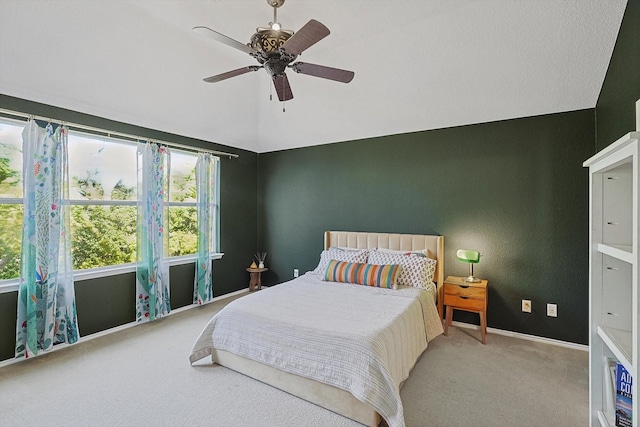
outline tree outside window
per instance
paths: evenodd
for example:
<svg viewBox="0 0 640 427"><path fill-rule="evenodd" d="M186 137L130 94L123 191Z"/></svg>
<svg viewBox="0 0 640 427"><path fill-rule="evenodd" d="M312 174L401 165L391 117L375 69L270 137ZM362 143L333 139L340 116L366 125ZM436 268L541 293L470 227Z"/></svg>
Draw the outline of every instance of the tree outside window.
<svg viewBox="0 0 640 427"><path fill-rule="evenodd" d="M70 131L69 136L69 162L73 265L74 271L136 262L137 146L133 142ZM22 136L23 122L0 119L0 219L0 280L19 278L22 222ZM197 248L197 226L195 172L197 154L171 148L170 192L168 201L169 219L169 256L195 255Z"/></svg>

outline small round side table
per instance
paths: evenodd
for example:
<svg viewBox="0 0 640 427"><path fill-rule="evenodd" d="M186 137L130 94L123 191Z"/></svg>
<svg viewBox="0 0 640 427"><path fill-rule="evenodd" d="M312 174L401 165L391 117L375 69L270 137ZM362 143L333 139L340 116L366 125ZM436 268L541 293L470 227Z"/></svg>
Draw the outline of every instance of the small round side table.
<svg viewBox="0 0 640 427"><path fill-rule="evenodd" d="M267 268L253 268L249 267L245 270L250 273L250 282L249 284L250 292L253 292L255 287L257 286L257 290L261 290L261 273L266 271L269 269Z"/></svg>

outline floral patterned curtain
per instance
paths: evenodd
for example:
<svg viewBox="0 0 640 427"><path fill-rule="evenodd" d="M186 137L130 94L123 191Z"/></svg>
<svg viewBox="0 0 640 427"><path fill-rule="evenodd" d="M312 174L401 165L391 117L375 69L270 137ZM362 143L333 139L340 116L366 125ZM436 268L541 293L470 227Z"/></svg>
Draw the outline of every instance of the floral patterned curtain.
<svg viewBox="0 0 640 427"><path fill-rule="evenodd" d="M167 148L153 143L139 143L138 148L138 175L137 244L136 297L136 317L138 322L155 320L170 312L169 272L165 260L165 250L168 250L168 208L165 203L169 193L170 154Z"/></svg>
<svg viewBox="0 0 640 427"><path fill-rule="evenodd" d="M62 126L55 126L50 123L40 127L35 120L30 120L23 132L23 186L24 201L20 279L16 336L16 357L28 357L37 355L40 350L49 351L55 343L75 343L78 339L78 329L73 278L71 250L68 161L67 129Z"/></svg>
<svg viewBox="0 0 640 427"><path fill-rule="evenodd" d="M217 207L215 190L217 177L217 159L210 154L200 153L196 165L197 216L198 231L197 242L197 254L194 285L194 303L201 305L213 299L212 281L212 267L211 256L216 251L215 242L216 220L217 216L215 211Z"/></svg>

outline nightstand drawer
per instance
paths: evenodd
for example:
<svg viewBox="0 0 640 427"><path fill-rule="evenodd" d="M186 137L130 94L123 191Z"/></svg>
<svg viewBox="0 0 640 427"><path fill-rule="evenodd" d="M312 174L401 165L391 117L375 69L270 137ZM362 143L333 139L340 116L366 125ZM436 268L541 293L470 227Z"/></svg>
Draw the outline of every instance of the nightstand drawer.
<svg viewBox="0 0 640 427"><path fill-rule="evenodd" d="M458 295L444 294L444 305L462 309L476 310L480 311L485 309L486 305L486 301L484 297L480 299L462 295Z"/></svg>
<svg viewBox="0 0 640 427"><path fill-rule="evenodd" d="M482 287L473 286L467 285L460 285L445 283L444 288L445 298L447 294L448 295L458 296L484 300L486 293L486 288Z"/></svg>

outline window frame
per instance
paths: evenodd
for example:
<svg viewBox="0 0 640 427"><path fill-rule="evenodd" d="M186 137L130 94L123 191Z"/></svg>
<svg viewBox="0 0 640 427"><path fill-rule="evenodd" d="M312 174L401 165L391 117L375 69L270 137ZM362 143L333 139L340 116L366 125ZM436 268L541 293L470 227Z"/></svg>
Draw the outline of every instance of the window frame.
<svg viewBox="0 0 640 427"><path fill-rule="evenodd" d="M121 264L77 270L73 270L73 281L82 281L136 272L137 262L130 262ZM215 200L214 208L215 222L214 248L215 252L211 254L211 260L221 259L224 255L220 250L220 229L219 225L220 219L220 208L219 157L214 155L216 159ZM135 200L74 199L70 198L64 202L71 206L137 206L139 201ZM69 135L75 134L82 137L99 138L105 141L136 146L138 142L112 136L108 131L104 131L105 135L78 130L70 126ZM166 267L195 263L197 259L197 253L184 255L165 257L165 263ZM0 280L0 294L18 291L21 277ZM0 113L0 122L5 122L12 125L25 126L27 121L4 116ZM167 209L174 206L181 207L197 207L197 202L177 202L165 201L164 204ZM0 198L0 204L17 204L24 205L24 197L20 198ZM170 150L189 154L198 152L198 148L194 147L193 151L180 147L172 147L169 144ZM169 227L169 240L171 237L171 227Z"/></svg>

